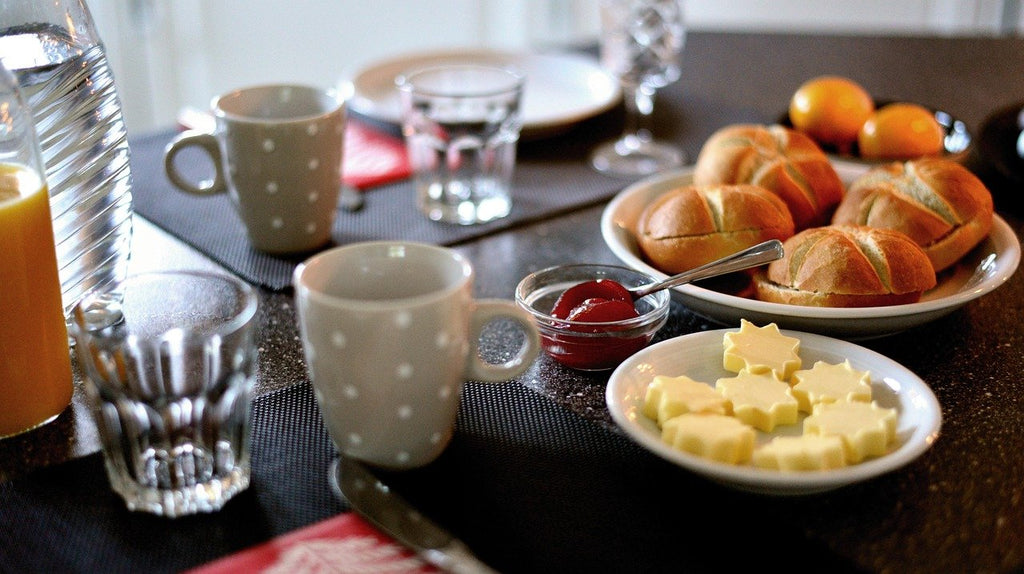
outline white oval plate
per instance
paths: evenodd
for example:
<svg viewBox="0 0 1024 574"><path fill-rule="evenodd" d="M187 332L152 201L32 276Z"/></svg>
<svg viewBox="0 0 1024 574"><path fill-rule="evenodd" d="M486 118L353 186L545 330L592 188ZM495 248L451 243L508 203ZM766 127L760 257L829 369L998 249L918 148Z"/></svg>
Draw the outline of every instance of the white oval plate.
<svg viewBox="0 0 1024 574"><path fill-rule="evenodd" d="M990 235L953 267L940 273L938 285L924 294L919 302L895 306L852 308L818 308L767 302L722 293L691 284L675 288L685 305L699 315L727 325L738 325L741 317L760 325L775 322L779 327L824 334L850 340L867 339L885 336L921 325L946 315L972 300L989 293L1011 277L1018 266L1021 255L1020 243L1010 226L997 214ZM692 167L642 180L624 189L606 207L602 215L601 228L603 239L614 254L628 266L664 279L666 274L654 268L643 259L633 233L642 211L655 198L669 190L692 182ZM868 168L864 166L837 163L836 168L843 180L848 182Z"/></svg>
<svg viewBox="0 0 1024 574"><path fill-rule="evenodd" d="M799 338L802 368L810 368L818 360L836 364L848 359L856 370L869 371L872 381L872 397L880 406L898 409L899 415L895 442L890 453L842 468L824 471L788 472L758 468L751 465L730 465L702 458L674 448L662 441L656 422L643 415L642 408L647 386L656 375L676 376L684 375L713 386L718 378L736 376L722 367L723 335L735 328L695 333L670 339L648 347L629 358L613 371L606 390L606 401L613 420L636 442L656 455L716 482L749 492L777 495L801 495L828 491L879 476L909 463L925 452L938 437L942 419L940 405L928 386L910 370L882 355L852 343L810 333L783 331L786 335ZM804 416L802 412L798 424L779 426L771 433L757 431L759 446L777 435L800 435Z"/></svg>
<svg viewBox="0 0 1024 574"><path fill-rule="evenodd" d="M513 66L526 75L523 103L523 138L543 137L564 131L576 123L612 108L621 99L621 89L617 80L602 69L594 59L575 54L543 54L521 53L486 50L450 50L435 52L404 55L374 64L358 73L352 80L353 92L348 105L355 112L379 120L396 124L401 122L401 105L394 81L397 75L408 70L427 66L451 63L478 63L503 66Z"/></svg>

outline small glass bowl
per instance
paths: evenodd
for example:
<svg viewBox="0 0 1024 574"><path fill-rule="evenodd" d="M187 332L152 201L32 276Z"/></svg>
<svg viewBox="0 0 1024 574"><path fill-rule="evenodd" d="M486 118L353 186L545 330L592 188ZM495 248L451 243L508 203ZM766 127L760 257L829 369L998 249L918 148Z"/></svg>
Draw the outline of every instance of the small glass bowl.
<svg viewBox="0 0 1024 574"><path fill-rule="evenodd" d="M625 359L646 346L667 320L670 300L669 290L663 290L644 297L633 304L640 316L624 320L607 322L590 322L570 321L553 317L550 313L558 297L570 287L586 281L601 279L613 280L628 288L654 283L656 279L647 274L621 266L593 264L577 264L551 267L528 275L516 286L515 297L517 304L533 316L538 326L543 347L549 356L568 367L585 371L611 370Z"/></svg>

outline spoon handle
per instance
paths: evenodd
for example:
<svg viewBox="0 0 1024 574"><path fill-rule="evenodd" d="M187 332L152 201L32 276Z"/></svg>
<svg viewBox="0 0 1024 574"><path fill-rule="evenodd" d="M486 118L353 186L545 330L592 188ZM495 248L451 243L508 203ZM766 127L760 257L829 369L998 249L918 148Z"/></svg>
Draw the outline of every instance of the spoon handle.
<svg viewBox="0 0 1024 574"><path fill-rule="evenodd" d="M755 267L783 257L784 252L781 241L772 239L758 244L733 254L672 276L664 280L639 288L632 292L635 300L661 289L674 287L702 279Z"/></svg>

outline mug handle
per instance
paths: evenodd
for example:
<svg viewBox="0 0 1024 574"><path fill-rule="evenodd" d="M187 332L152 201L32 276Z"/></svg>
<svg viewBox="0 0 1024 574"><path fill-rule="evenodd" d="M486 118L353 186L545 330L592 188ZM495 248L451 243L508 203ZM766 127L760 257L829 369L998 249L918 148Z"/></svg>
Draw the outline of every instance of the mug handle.
<svg viewBox="0 0 1024 574"><path fill-rule="evenodd" d="M164 166L167 176L174 185L185 192L198 195L211 195L227 191L221 153L216 137L212 134L200 131L192 130L181 133L166 146L164 154ZM215 175L213 180L203 180L197 186L183 177L176 167L175 160L178 153L188 146L195 146L204 151L208 154L215 168Z"/></svg>
<svg viewBox="0 0 1024 574"><path fill-rule="evenodd" d="M467 379L485 382L504 382L525 372L537 357L540 349L539 332L533 319L528 313L509 301L498 299L482 299L475 302L475 308L470 321L470 338L471 350L466 375ZM507 319L518 323L525 335L523 343L517 353L509 361L499 364L490 363L481 358L478 349L479 340L485 326L496 319Z"/></svg>

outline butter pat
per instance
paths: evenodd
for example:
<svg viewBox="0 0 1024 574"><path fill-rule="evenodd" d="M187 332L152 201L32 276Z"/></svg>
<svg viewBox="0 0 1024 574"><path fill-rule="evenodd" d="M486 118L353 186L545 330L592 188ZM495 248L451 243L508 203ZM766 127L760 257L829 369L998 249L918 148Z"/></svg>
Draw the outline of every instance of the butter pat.
<svg viewBox="0 0 1024 574"><path fill-rule="evenodd" d="M751 460L755 439L755 431L735 418L726 415L710 414L684 414L665 421L662 431L662 440L677 449L705 458L729 464L740 464Z"/></svg>
<svg viewBox="0 0 1024 574"><path fill-rule="evenodd" d="M798 403L792 394L790 386L781 380L775 370L755 374L743 369L736 377L717 379L716 390L729 400L734 416L743 422L765 432L771 432L777 424L796 424L798 417Z"/></svg>
<svg viewBox="0 0 1024 574"><path fill-rule="evenodd" d="M753 454L753 462L756 467L786 471L808 471L834 469L846 466L846 460L842 440L837 436L802 435L790 437L776 437L768 444L756 450Z"/></svg>
<svg viewBox="0 0 1024 574"><path fill-rule="evenodd" d="M726 370L737 373L745 369L755 374L774 370L783 381L788 381L793 373L801 367L801 360L798 354L800 345L799 339L782 335L775 322L760 328L745 319L741 319L741 325L738 331L727 332L724 336L723 366Z"/></svg>
<svg viewBox="0 0 1024 574"><path fill-rule="evenodd" d="M804 420L803 431L805 435L837 436L842 440L847 463L858 463L866 458L886 454L889 445L895 438L897 419L897 410L881 407L874 402L842 402L820 403L814 406L812 414Z"/></svg>
<svg viewBox="0 0 1024 574"><path fill-rule="evenodd" d="M795 371L792 378L792 394L797 400L801 411L811 413L814 404L842 401L859 402L870 402L872 398L869 372L855 370L847 360L840 364L831 364L821 361L816 362L812 369Z"/></svg>
<svg viewBox="0 0 1024 574"><path fill-rule="evenodd" d="M710 385L693 380L687 376L671 377L659 375L647 386L643 408L643 415L657 421L660 427L670 418L687 413L702 413L727 414L727 400Z"/></svg>

